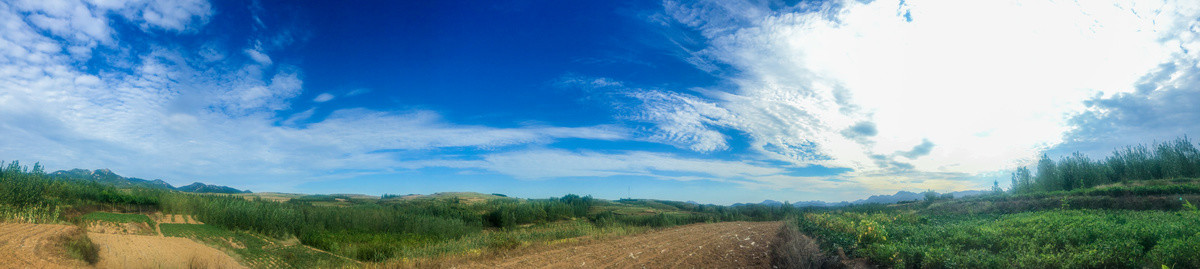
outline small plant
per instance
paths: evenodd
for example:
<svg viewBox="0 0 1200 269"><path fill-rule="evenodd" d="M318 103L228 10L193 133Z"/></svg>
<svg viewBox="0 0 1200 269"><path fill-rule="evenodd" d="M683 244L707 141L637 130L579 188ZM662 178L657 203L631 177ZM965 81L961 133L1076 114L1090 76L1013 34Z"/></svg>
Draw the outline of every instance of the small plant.
<svg viewBox="0 0 1200 269"><path fill-rule="evenodd" d="M522 242L510 233L503 233L496 237L493 237L491 241L488 243L488 247L493 249L500 250L511 250L521 246Z"/></svg>

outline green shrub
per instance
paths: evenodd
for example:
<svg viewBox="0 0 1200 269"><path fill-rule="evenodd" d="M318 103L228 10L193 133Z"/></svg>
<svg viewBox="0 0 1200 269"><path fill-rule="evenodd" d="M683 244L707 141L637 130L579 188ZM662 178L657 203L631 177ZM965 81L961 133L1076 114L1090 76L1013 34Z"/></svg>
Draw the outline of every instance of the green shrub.
<svg viewBox="0 0 1200 269"><path fill-rule="evenodd" d="M845 248L848 255L868 258L876 264L889 267L920 268L989 268L1006 267L1031 268L1062 267L1103 268L1156 267L1160 265L1194 267L1200 248L1200 214L1189 212L1089 210L1055 210L999 215L937 215L923 216L904 213L809 213L800 218L796 225L803 231L825 242L825 249Z"/></svg>

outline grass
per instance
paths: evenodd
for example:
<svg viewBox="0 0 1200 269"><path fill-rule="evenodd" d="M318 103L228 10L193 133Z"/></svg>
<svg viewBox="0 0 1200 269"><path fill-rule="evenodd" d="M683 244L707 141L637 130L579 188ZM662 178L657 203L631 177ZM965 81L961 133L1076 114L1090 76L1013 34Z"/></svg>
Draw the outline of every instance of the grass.
<svg viewBox="0 0 1200 269"><path fill-rule="evenodd" d="M99 260L98 249L86 234L86 229L79 227L66 234L59 238L59 239L68 256L85 262L90 265L94 265Z"/></svg>
<svg viewBox="0 0 1200 269"><path fill-rule="evenodd" d="M219 227L201 224L161 224L160 228L165 236L190 238L233 254L241 258L244 263L253 268L333 268L356 267L359 263L327 253L315 250L300 244L294 240L290 242L276 239L251 232L227 230Z"/></svg>
<svg viewBox="0 0 1200 269"><path fill-rule="evenodd" d="M59 223L62 212L58 206L42 204L20 207L3 204L0 204L0 220L22 223L47 224Z"/></svg>
<svg viewBox="0 0 1200 269"><path fill-rule="evenodd" d="M540 224L510 229L491 229L450 240L439 240L412 235L400 234L353 232L332 232L322 233L306 240L315 243L319 248L328 249L336 254L361 260L375 262L391 260L405 261L418 260L431 260L459 256L475 256L506 251L533 245L548 245L577 241L582 237L591 238L618 236L647 231L648 227L619 226L598 227L585 219Z"/></svg>

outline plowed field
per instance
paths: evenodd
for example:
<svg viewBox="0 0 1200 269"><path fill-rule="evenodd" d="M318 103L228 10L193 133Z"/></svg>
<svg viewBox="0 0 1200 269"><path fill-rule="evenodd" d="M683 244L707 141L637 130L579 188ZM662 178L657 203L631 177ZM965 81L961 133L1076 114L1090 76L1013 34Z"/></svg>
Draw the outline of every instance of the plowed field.
<svg viewBox="0 0 1200 269"><path fill-rule="evenodd" d="M221 251L185 238L136 235L125 235L90 233L88 234L99 250L100 260L96 267L105 268L244 268L234 259Z"/></svg>
<svg viewBox="0 0 1200 269"><path fill-rule="evenodd" d="M724 223L694 224L609 240L588 243L581 245L548 250L511 257L505 257L479 261L462 266L468 268L769 268L768 244L776 235L782 222L725 222Z"/></svg>
<svg viewBox="0 0 1200 269"><path fill-rule="evenodd" d="M56 245L56 238L67 233L77 227L67 225L33 224L0 223L0 268L69 268L86 265L81 262L65 258L61 250Z"/></svg>

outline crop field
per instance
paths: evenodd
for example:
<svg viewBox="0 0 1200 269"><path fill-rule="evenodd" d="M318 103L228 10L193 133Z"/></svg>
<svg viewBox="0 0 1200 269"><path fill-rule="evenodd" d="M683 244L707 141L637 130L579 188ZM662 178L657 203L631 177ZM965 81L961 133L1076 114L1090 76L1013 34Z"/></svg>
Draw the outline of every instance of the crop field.
<svg viewBox="0 0 1200 269"><path fill-rule="evenodd" d="M59 252L54 243L56 239L68 234L77 227L65 225L49 224L0 223L0 252L6 255L0 255L0 267L7 268L66 268L87 265L82 260L68 260L68 254Z"/></svg>
<svg viewBox="0 0 1200 269"><path fill-rule="evenodd" d="M1049 210L1011 214L953 215L922 215L902 212L888 213L808 213L799 219L798 226L802 232L814 235L831 248L842 248L852 255L864 257L879 265L900 268L999 268L1009 266L1025 268L1068 267L1105 268L1155 267L1163 265L1173 268L1196 268L1200 250L1200 213L1193 211L1164 212L1157 211L1085 210Z"/></svg>
<svg viewBox="0 0 1200 269"><path fill-rule="evenodd" d="M5 226L34 236L10 236L0 246L24 253L48 253L54 258L11 262L51 267L87 264L118 267L151 264L187 267L191 261L163 253L164 249L179 248L204 263L257 268L430 267L529 267L548 266L683 267L726 266L940 268L1200 268L1200 170L1200 152L1179 141L1157 145L1155 150L1128 149L1100 162L1078 155L1055 161L1044 158L1035 169L1019 168L1013 175L1014 189L995 189L976 196L959 198L927 192L923 200L886 204L855 204L831 207L796 207L787 203L723 206L648 199L607 200L575 195L538 199L512 198L502 194L438 193L428 195L270 194L199 194L160 189L120 188L87 181L66 181L47 178L36 164L33 169L16 164L0 165L0 221L42 226Z"/></svg>

